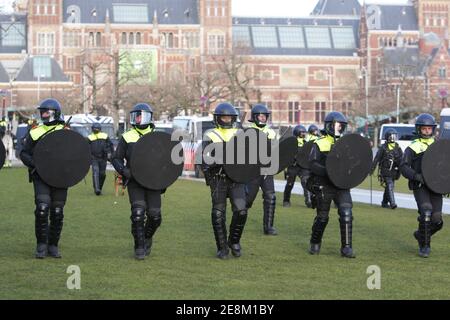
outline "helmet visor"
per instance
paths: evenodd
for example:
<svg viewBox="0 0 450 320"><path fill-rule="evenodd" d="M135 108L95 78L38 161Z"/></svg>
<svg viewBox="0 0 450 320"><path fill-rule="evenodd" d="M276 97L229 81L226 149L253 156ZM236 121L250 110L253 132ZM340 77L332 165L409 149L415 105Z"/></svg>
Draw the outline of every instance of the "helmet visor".
<svg viewBox="0 0 450 320"><path fill-rule="evenodd" d="M346 123L336 122L334 124L334 136L337 137L341 136L345 131L346 129L347 124Z"/></svg>
<svg viewBox="0 0 450 320"><path fill-rule="evenodd" d="M55 121L55 110L51 110L46 108L40 108L39 111L39 116L41 120L43 123L47 123Z"/></svg>
<svg viewBox="0 0 450 320"><path fill-rule="evenodd" d="M152 113L147 111L137 111L135 112L131 112L130 117L130 121L131 125L149 125L152 121Z"/></svg>
<svg viewBox="0 0 450 320"><path fill-rule="evenodd" d="M392 143L397 141L398 139L398 134L396 133L390 133L388 136L388 137L387 141Z"/></svg>

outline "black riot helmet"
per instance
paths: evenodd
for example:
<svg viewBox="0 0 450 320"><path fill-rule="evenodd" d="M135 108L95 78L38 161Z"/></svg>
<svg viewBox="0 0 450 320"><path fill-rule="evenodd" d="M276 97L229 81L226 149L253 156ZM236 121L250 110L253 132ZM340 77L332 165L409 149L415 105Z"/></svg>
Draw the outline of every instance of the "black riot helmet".
<svg viewBox="0 0 450 320"><path fill-rule="evenodd" d="M100 132L102 128L100 123L96 122L97 123L93 123L92 127L90 128L92 128L92 132L97 133L99 133Z"/></svg>
<svg viewBox="0 0 450 320"><path fill-rule="evenodd" d="M152 124L153 116L153 111L151 106L145 103L139 103L135 105L130 113L130 124L135 127L139 129L145 129L150 125Z"/></svg>
<svg viewBox="0 0 450 320"><path fill-rule="evenodd" d="M385 133L384 137L385 139L388 143L393 143L397 141L398 139L398 132L394 129L388 129Z"/></svg>
<svg viewBox="0 0 450 320"><path fill-rule="evenodd" d="M437 125L435 119L432 115L425 113L424 114L420 114L416 119L415 127L416 133L420 138L430 138L434 135ZM421 132L421 127L432 127L433 130L431 135L423 135Z"/></svg>
<svg viewBox="0 0 450 320"><path fill-rule="evenodd" d="M347 119L341 112L337 112L333 111L335 112L330 112L325 118L325 124L324 129L327 134L334 137L339 137L345 132L348 122L347 123ZM340 127L337 127L337 124L340 124Z"/></svg>
<svg viewBox="0 0 450 320"><path fill-rule="evenodd" d="M308 133L315 136L319 136L319 129L315 124L311 124L313 125L310 125L308 129Z"/></svg>
<svg viewBox="0 0 450 320"><path fill-rule="evenodd" d="M266 105L261 104L257 104L252 108L251 113L251 118L250 122L251 122L255 123L258 127L263 128L267 123L269 119L271 112ZM266 120L264 123L257 119L260 114L262 114L266 116Z"/></svg>
<svg viewBox="0 0 450 320"><path fill-rule="evenodd" d="M55 99L51 98L42 101L39 106L38 109L40 113L40 117L44 125L55 125L59 123L64 123L64 116L63 116L60 103Z"/></svg>
<svg viewBox="0 0 450 320"><path fill-rule="evenodd" d="M306 135L307 130L306 129L303 125L297 125L293 130L293 135L298 138L304 138Z"/></svg>
<svg viewBox="0 0 450 320"><path fill-rule="evenodd" d="M237 120L238 114L237 110L229 103L227 102L223 102L218 105L215 109L214 114L214 122L216 126L221 128L228 129L233 128ZM229 122L225 122L222 120L222 116L231 116L231 121Z"/></svg>

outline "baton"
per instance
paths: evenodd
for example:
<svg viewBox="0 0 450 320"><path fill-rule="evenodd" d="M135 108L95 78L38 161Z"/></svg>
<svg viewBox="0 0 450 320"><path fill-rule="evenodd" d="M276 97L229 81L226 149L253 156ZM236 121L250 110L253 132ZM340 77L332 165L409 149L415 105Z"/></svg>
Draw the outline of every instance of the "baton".
<svg viewBox="0 0 450 320"><path fill-rule="evenodd" d="M372 206L373 203L372 198L372 175L370 175L370 205Z"/></svg>

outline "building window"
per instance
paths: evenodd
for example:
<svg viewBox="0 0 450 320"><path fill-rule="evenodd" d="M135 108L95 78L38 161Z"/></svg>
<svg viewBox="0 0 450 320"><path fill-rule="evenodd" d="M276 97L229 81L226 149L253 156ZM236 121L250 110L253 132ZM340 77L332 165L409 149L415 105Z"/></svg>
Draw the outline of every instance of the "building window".
<svg viewBox="0 0 450 320"><path fill-rule="evenodd" d="M444 67L440 67L438 71L439 77L441 79L446 79L446 68Z"/></svg>
<svg viewBox="0 0 450 320"><path fill-rule="evenodd" d="M128 44L133 45L135 41L134 34L132 31L129 35Z"/></svg>
<svg viewBox="0 0 450 320"><path fill-rule="evenodd" d="M141 43L141 33L139 32L136 33L135 43L136 45L140 45Z"/></svg>
<svg viewBox="0 0 450 320"><path fill-rule="evenodd" d="M74 70L75 68L74 58L72 57L67 57L66 64L67 71L68 70Z"/></svg>
<svg viewBox="0 0 450 320"><path fill-rule="evenodd" d="M46 56L37 56L32 59L33 64L33 77L37 79L38 78L51 78L51 61L50 57Z"/></svg>
<svg viewBox="0 0 450 320"><path fill-rule="evenodd" d="M216 54L216 55L220 54L224 54L225 48L225 36L223 35L209 35L208 38L208 53L211 54Z"/></svg>
<svg viewBox="0 0 450 320"><path fill-rule="evenodd" d="M289 101L288 104L289 119L289 123L293 124L298 123L300 123L300 117L301 115L300 110L301 112L300 102L298 101Z"/></svg>
<svg viewBox="0 0 450 320"><path fill-rule="evenodd" d="M253 41L255 47L270 48L277 48L278 44L277 35L275 27L269 26L252 26L251 29L252 29Z"/></svg>
<svg viewBox="0 0 450 320"><path fill-rule="evenodd" d="M100 32L97 32L96 35L95 44L97 47L101 47L102 45L102 37Z"/></svg>
<svg viewBox="0 0 450 320"><path fill-rule="evenodd" d="M352 108L352 102L346 101L348 102L342 102L342 113L347 117L349 113L349 110L353 109Z"/></svg>
<svg viewBox="0 0 450 320"><path fill-rule="evenodd" d="M78 32L65 32L63 35L63 46L66 47L79 47L80 43L80 37Z"/></svg>
<svg viewBox="0 0 450 320"><path fill-rule="evenodd" d="M121 43L122 45L126 45L127 43L127 36L126 32L122 32L121 37Z"/></svg>
<svg viewBox="0 0 450 320"><path fill-rule="evenodd" d="M43 54L52 54L54 53L55 39L55 34L53 33L38 33L38 53Z"/></svg>
<svg viewBox="0 0 450 320"><path fill-rule="evenodd" d="M320 101L316 101L315 104L315 122L318 123L322 123L325 117L326 107L326 102Z"/></svg>
<svg viewBox="0 0 450 320"><path fill-rule="evenodd" d="M7 46L22 47L26 45L25 36L25 25L22 23L12 23L0 23L0 42L1 46Z"/></svg>
<svg viewBox="0 0 450 320"><path fill-rule="evenodd" d="M115 23L149 23L148 8L147 4L113 4L113 15Z"/></svg>
<svg viewBox="0 0 450 320"><path fill-rule="evenodd" d="M173 33L163 33L163 44L165 48L174 48L174 37Z"/></svg>
<svg viewBox="0 0 450 320"><path fill-rule="evenodd" d="M189 49L198 48L199 46L199 34L196 32L187 32L183 34L183 47Z"/></svg>

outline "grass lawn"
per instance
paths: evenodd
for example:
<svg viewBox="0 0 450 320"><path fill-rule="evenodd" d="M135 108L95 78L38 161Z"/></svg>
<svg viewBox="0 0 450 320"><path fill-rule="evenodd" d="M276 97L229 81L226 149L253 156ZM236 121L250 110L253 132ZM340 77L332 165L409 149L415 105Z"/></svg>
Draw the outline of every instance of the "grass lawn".
<svg viewBox="0 0 450 320"><path fill-rule="evenodd" d="M65 212L65 224L60 245L63 259L34 260L35 242L32 185L28 183L26 169L2 169L0 173L1 222L0 227L0 299L409 299L450 299L450 229L445 227L432 241L432 257L423 260L417 256L417 244L411 235L417 225L416 212L409 210L384 210L366 205L357 205L354 209L354 248L358 258L351 260L341 258L339 254L340 239L336 210L332 210L330 222L325 233L321 255L311 257L307 252L311 227L314 216L313 211L304 207L302 198L294 195L291 209L278 206L275 223L280 235L273 237L262 235L262 201L257 201L251 211L242 240L243 256L223 261L215 258L215 246L210 217L210 198L208 188L202 183L180 180L168 190L163 199L163 222L155 237L152 255L143 261L134 261L130 228L128 197L114 197L111 174L106 181L105 195L98 197L93 194L90 177L69 191L69 197ZM381 267L381 290L368 290L366 269L373 264ZM81 269L81 290L67 290L66 283L69 276L66 272L69 265L78 265ZM450 225L450 219L445 217L445 225Z"/></svg>

